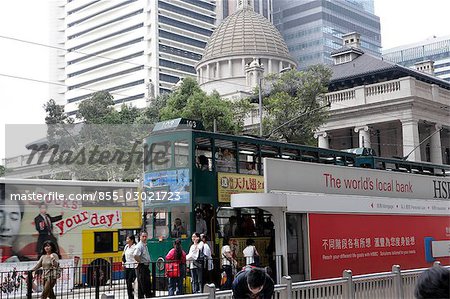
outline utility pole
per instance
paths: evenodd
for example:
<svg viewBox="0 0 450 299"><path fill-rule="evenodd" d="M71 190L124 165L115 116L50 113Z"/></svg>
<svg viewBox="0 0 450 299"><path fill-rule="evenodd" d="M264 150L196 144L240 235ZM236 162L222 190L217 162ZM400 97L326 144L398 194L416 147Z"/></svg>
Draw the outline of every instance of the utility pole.
<svg viewBox="0 0 450 299"><path fill-rule="evenodd" d="M260 131L259 136L262 137L263 135L263 111L262 98L262 94L261 87L262 77L258 78L259 100L259 119L260 125L259 123Z"/></svg>

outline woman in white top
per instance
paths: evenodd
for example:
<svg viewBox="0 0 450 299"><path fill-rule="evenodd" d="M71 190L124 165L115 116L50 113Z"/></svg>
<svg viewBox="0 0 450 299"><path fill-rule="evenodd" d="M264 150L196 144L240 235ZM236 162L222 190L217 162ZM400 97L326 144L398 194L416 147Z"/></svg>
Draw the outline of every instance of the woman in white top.
<svg viewBox="0 0 450 299"><path fill-rule="evenodd" d="M186 257L187 262L188 262L191 273L192 283L192 293L201 293L203 284L203 277L202 273L204 264L204 262L198 259L204 256L204 243L200 239L200 234L196 232L192 236L192 244L190 248L189 252Z"/></svg>
<svg viewBox="0 0 450 299"><path fill-rule="evenodd" d="M260 261L255 261L255 256L258 256L259 258L259 254L255 246L254 247L255 241L252 239L247 239L246 242L247 247L243 250L243 254L246 259L246 265L257 266L258 266L259 262Z"/></svg>
<svg viewBox="0 0 450 299"><path fill-rule="evenodd" d="M221 286L221 290L227 290L231 289L232 284L234 277L233 273L237 267L237 262L235 258L231 247L230 240L228 237L224 237L223 242L223 246L221 251L222 265L222 278L223 282Z"/></svg>
<svg viewBox="0 0 450 299"><path fill-rule="evenodd" d="M206 234L201 234L201 239L204 245L204 249L203 250L205 257L206 260L204 269L203 274L203 281L206 283L212 283L211 271L215 268L214 267L212 256L212 253L209 245L207 241L208 239Z"/></svg>
<svg viewBox="0 0 450 299"><path fill-rule="evenodd" d="M136 278L136 274L135 270L137 262L134 257L134 251L136 244L134 235L130 235L126 237L126 245L125 245L122 257L122 264L125 270L125 278L127 286L127 293L129 299L134 299L133 291L134 289L133 284Z"/></svg>

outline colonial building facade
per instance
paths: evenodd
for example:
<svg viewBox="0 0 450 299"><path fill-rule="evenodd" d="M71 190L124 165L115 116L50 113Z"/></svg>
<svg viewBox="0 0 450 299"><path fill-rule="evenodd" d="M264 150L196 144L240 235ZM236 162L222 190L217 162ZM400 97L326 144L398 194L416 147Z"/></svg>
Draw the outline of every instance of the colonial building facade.
<svg viewBox="0 0 450 299"><path fill-rule="evenodd" d="M375 149L378 155L389 157L407 157L408 160L450 164L450 86L448 82L431 75L432 71L432 65L419 67L422 71L413 70L384 60L367 53L360 49L360 38L358 33L344 35L344 47L332 53L334 61L332 68L333 74L326 99L331 103L331 116L327 123L320 128L316 135L319 147L338 149L361 147L370 147Z"/></svg>

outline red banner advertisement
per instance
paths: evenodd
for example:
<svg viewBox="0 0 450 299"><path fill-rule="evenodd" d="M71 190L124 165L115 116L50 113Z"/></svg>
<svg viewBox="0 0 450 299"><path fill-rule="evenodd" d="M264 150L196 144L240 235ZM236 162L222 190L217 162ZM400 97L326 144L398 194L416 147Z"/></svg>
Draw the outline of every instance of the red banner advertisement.
<svg viewBox="0 0 450 299"><path fill-rule="evenodd" d="M426 261L426 238L438 241L450 240L450 218L446 216L414 216L335 214L309 214L310 257L311 265L311 279L319 279L335 277L341 277L344 270L350 269L354 275L379 272L389 272L394 264L400 265L402 269L409 269L429 267L433 264ZM450 265L450 256L437 258L444 265Z"/></svg>

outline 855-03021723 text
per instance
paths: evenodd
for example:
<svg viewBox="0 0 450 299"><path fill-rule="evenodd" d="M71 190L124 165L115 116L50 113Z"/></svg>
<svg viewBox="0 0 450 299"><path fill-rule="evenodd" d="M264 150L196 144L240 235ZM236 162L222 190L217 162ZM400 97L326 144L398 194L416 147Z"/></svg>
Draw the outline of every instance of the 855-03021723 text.
<svg viewBox="0 0 450 299"><path fill-rule="evenodd" d="M145 201L178 201L181 199L180 192L156 191L132 191L128 192L108 191L96 191L88 193L66 193L49 191L51 192L12 193L11 193L9 199L15 201L63 201L67 200L72 201L136 201L140 200Z"/></svg>

